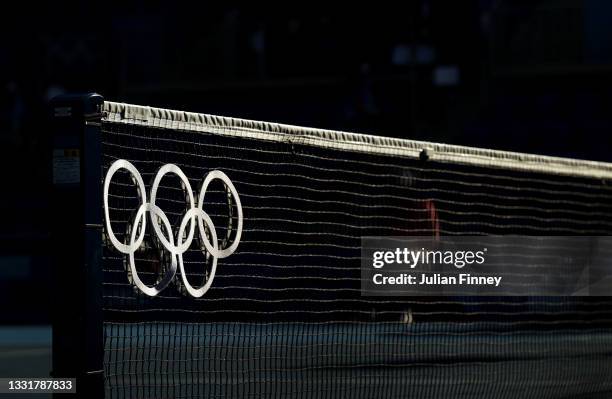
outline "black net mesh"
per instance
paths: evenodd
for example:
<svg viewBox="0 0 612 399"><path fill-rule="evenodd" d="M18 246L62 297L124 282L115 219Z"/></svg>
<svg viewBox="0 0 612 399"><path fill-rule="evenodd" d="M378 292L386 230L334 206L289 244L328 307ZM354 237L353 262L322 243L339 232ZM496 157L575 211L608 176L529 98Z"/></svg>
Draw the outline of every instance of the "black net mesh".
<svg viewBox="0 0 612 399"><path fill-rule="evenodd" d="M605 180L442 163L274 141L170 128L164 125L146 126L103 120L103 175L117 158L131 161L143 177L148 195L155 172L164 164L175 163L186 174L196 195L207 172L217 169L226 173L239 192L245 221L239 247L230 257L219 259L212 287L199 299L184 294L179 271L172 283L154 298L142 294L131 284L125 256L107 244L103 250L106 396L111 397L167 398L171 397L418 398L493 397L499 398L608 397L612 391L612 300L601 298L543 297L422 297L418 298L362 297L360 293L360 236L521 234L526 235L612 235L612 189ZM109 204L112 226L117 238L126 243L141 199L129 174L119 170L109 186ZM211 216L221 248L232 242L237 220L236 203L219 180L212 181L203 208ZM134 256L142 282L152 286L170 262L148 223L142 247ZM163 178L155 201L168 217L175 237L189 202L178 178L170 174ZM209 278L212 260L202 249L198 236L183 257L188 280L197 287Z"/></svg>

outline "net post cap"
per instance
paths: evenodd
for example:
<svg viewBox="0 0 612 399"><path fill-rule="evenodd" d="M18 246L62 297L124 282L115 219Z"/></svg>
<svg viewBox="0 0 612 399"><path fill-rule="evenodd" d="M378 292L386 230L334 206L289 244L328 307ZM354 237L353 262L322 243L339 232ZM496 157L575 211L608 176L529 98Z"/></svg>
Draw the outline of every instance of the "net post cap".
<svg viewBox="0 0 612 399"><path fill-rule="evenodd" d="M51 108L53 111L53 117L88 118L97 117L101 116L104 99L102 95L93 92L91 93L83 93L65 94L57 96L51 99Z"/></svg>

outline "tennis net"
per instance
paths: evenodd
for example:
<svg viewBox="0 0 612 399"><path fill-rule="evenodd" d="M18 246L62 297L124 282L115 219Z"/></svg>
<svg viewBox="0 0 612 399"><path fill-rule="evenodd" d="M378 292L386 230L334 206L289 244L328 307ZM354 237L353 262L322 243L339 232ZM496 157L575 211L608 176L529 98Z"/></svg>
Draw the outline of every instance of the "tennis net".
<svg viewBox="0 0 612 399"><path fill-rule="evenodd" d="M360 294L360 238L366 236L521 235L612 236L612 165L327 131L106 102L102 120L102 177L106 177L104 209L108 211L103 252L104 366L106 397L293 397L297 398L446 397L556 397L578 395L607 397L612 389L612 300L605 298L553 297L365 297ZM201 208L211 217L200 225L184 216L204 196ZM158 222L151 224L150 213L156 214ZM216 241L219 247L204 251ZM169 246L181 256L170 255Z"/></svg>

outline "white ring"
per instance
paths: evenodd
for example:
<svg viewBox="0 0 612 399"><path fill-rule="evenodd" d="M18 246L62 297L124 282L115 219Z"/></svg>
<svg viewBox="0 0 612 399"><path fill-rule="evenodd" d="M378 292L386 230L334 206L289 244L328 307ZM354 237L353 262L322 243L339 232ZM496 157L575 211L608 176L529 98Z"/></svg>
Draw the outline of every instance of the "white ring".
<svg viewBox="0 0 612 399"><path fill-rule="evenodd" d="M141 206L147 203L147 199L144 182L140 174L133 164L126 160L117 160L112 164L107 172L104 183L103 199L106 224L106 231L111 242L116 249L125 254L129 254L132 253L140 247L144 238L146 225L146 220L142 220L143 227L137 240L131 245L124 244L117 239L112 229L109 213L108 198L108 193L111 180L117 170L124 169L130 172L137 185L139 198L141 199ZM144 219L144 212L142 216Z"/></svg>
<svg viewBox="0 0 612 399"><path fill-rule="evenodd" d="M203 203L207 188L211 181L216 178L222 180L230 192L234 199L238 213L238 224L234 241L230 246L224 249L217 250L210 245L204 234L204 228L201 217L198 220L198 224L200 235L207 250L209 252L219 258L225 258L231 255L237 248L240 242L243 224L243 215L241 203L238 193L232 182L224 172L218 170L214 170L209 172L202 184L198 200L198 208L203 209Z"/></svg>
<svg viewBox="0 0 612 399"><path fill-rule="evenodd" d="M150 287L143 283L141 279L139 278L135 263L134 256L135 251L129 252L129 266L134 284L145 294L151 296L155 296L168 286L176 274L177 267L176 256L171 253L171 265L170 267L162 279L155 286ZM142 204L139 208L136 214L134 227L131 232L130 237L130 245L133 245L135 232L139 227L138 219L146 220L147 219L142 217L146 211L151 211L151 204ZM171 243L173 242L171 224L164 213L158 215L162 221L169 235Z"/></svg>
<svg viewBox="0 0 612 399"><path fill-rule="evenodd" d="M162 233L158 223L154 218L154 213L158 215L166 215L155 203L158 188L162 178L168 173L172 173L178 176L181 180L188 194L190 203L189 209L193 209L195 206L194 196L188 179L179 167L173 164L166 164L159 169L155 177L151 187L151 204L155 212L150 212L151 222L159 240L172 254L184 253L190 246L193 238L195 226L195 222L193 218L191 220L190 229L188 238L181 247L177 246L165 239L164 235Z"/></svg>
<svg viewBox="0 0 612 399"><path fill-rule="evenodd" d="M211 251L212 259L212 263L209 277L208 278L202 287L195 289L188 281L184 266L182 254L178 254L178 261L181 273L182 280L184 287L189 294L197 298L203 296L211 286L214 279L216 270L218 257L213 255ZM194 213L198 216L198 220L203 220L208 226L213 243L215 252L217 252L217 236L215 228L211 219L201 208L192 208L187 213L183 219L179 229L179 237L182 237L187 222L187 218L190 213ZM202 238L206 240L205 234Z"/></svg>

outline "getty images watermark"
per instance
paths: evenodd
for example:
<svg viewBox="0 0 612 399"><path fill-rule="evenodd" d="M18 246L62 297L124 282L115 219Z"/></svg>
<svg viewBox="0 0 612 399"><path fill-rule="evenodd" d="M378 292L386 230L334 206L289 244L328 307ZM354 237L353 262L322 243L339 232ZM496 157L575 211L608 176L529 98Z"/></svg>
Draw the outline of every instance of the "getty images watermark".
<svg viewBox="0 0 612 399"><path fill-rule="evenodd" d="M361 259L361 293L365 296L444 296L448 295L519 296L612 296L612 237L560 236L454 236L450 237L363 237Z"/></svg>
<svg viewBox="0 0 612 399"><path fill-rule="evenodd" d="M402 265L410 269L414 269L419 265L446 265L460 269L468 265L483 265L485 261L485 255L489 249L485 248L478 251L464 251L434 250L422 248L416 250L405 247L387 251L381 250L372 252L372 265L375 269L379 269L386 265ZM386 276L383 272L374 274L373 281L375 285L396 284L422 285L443 284L447 285L454 284L493 284L497 287L501 282L503 276L473 276L468 273L460 273L456 276L448 276L437 273L430 274L424 273L415 274L403 273L397 276Z"/></svg>

